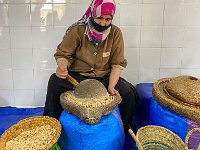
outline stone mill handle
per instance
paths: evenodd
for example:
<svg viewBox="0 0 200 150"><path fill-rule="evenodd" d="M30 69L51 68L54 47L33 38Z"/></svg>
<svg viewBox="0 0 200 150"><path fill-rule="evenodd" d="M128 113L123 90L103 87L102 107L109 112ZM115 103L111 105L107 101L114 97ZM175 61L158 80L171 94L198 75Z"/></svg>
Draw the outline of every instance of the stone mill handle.
<svg viewBox="0 0 200 150"><path fill-rule="evenodd" d="M69 75L68 76L66 79L75 87L80 83L76 80L76 79Z"/></svg>

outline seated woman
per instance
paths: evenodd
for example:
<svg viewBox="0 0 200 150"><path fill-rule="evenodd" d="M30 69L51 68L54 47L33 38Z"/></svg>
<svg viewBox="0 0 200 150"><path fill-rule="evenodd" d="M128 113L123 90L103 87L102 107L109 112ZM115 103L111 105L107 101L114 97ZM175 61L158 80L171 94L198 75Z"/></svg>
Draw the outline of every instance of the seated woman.
<svg viewBox="0 0 200 150"><path fill-rule="evenodd" d="M69 90L73 90L73 86L65 79L70 75L79 81L79 82L86 79L96 79L100 81L108 90L109 94L118 96L122 98L122 102L119 104L119 108L124 126L126 131L128 129L133 117L135 108L135 103L137 99L137 94L135 88L129 83L120 77L121 71L127 66L127 61L124 57L124 44L122 34L120 28L112 24L113 17L116 10L116 6L113 0L93 0L90 6L87 10L83 17L77 22L68 28L62 42L58 45L56 53L54 54L58 66L55 74L52 75L49 80L44 112L44 116L45 115L51 116L58 119L63 109L60 104L60 95L64 92Z"/></svg>

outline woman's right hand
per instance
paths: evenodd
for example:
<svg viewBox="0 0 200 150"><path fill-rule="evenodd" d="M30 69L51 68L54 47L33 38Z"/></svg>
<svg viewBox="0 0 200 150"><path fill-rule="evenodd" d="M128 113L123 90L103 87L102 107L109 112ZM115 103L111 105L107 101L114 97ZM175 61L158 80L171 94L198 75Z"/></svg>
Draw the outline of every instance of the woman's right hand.
<svg viewBox="0 0 200 150"><path fill-rule="evenodd" d="M63 79L66 79L67 75L68 77L68 72L67 68L68 64L67 61L61 60L57 62L58 68L57 66L56 72L56 76Z"/></svg>

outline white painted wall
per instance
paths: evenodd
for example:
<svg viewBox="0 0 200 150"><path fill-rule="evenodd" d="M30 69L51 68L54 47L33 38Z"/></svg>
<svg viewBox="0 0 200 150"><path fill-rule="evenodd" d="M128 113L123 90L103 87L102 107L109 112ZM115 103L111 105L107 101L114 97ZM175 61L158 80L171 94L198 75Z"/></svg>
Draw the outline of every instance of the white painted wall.
<svg viewBox="0 0 200 150"><path fill-rule="evenodd" d="M77 20L83 15L91 0L0 0L0 106L43 106L45 99L47 83L49 77L55 70L56 64L53 57L56 47L61 40L68 26ZM124 36L126 51L125 53L128 60L128 67L124 70L123 75L126 79L134 84L148 82L153 82L158 79L164 77L171 77L183 74L192 75L200 77L200 10L200 0L116 0L117 4L117 12L113 22L121 28Z"/></svg>

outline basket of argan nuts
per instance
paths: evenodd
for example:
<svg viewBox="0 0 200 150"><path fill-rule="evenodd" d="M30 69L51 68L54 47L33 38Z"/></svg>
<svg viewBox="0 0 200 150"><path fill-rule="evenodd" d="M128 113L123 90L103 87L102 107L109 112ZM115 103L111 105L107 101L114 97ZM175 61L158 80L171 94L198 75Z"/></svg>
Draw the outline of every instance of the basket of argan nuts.
<svg viewBox="0 0 200 150"><path fill-rule="evenodd" d="M58 138L60 137L61 131L61 125L58 120L55 119L51 117L45 116L37 116L33 117L27 118L19 122L12 126L4 132L1 138L0 143L0 150L44 150L55 149L55 147L59 147L57 144Z"/></svg>

